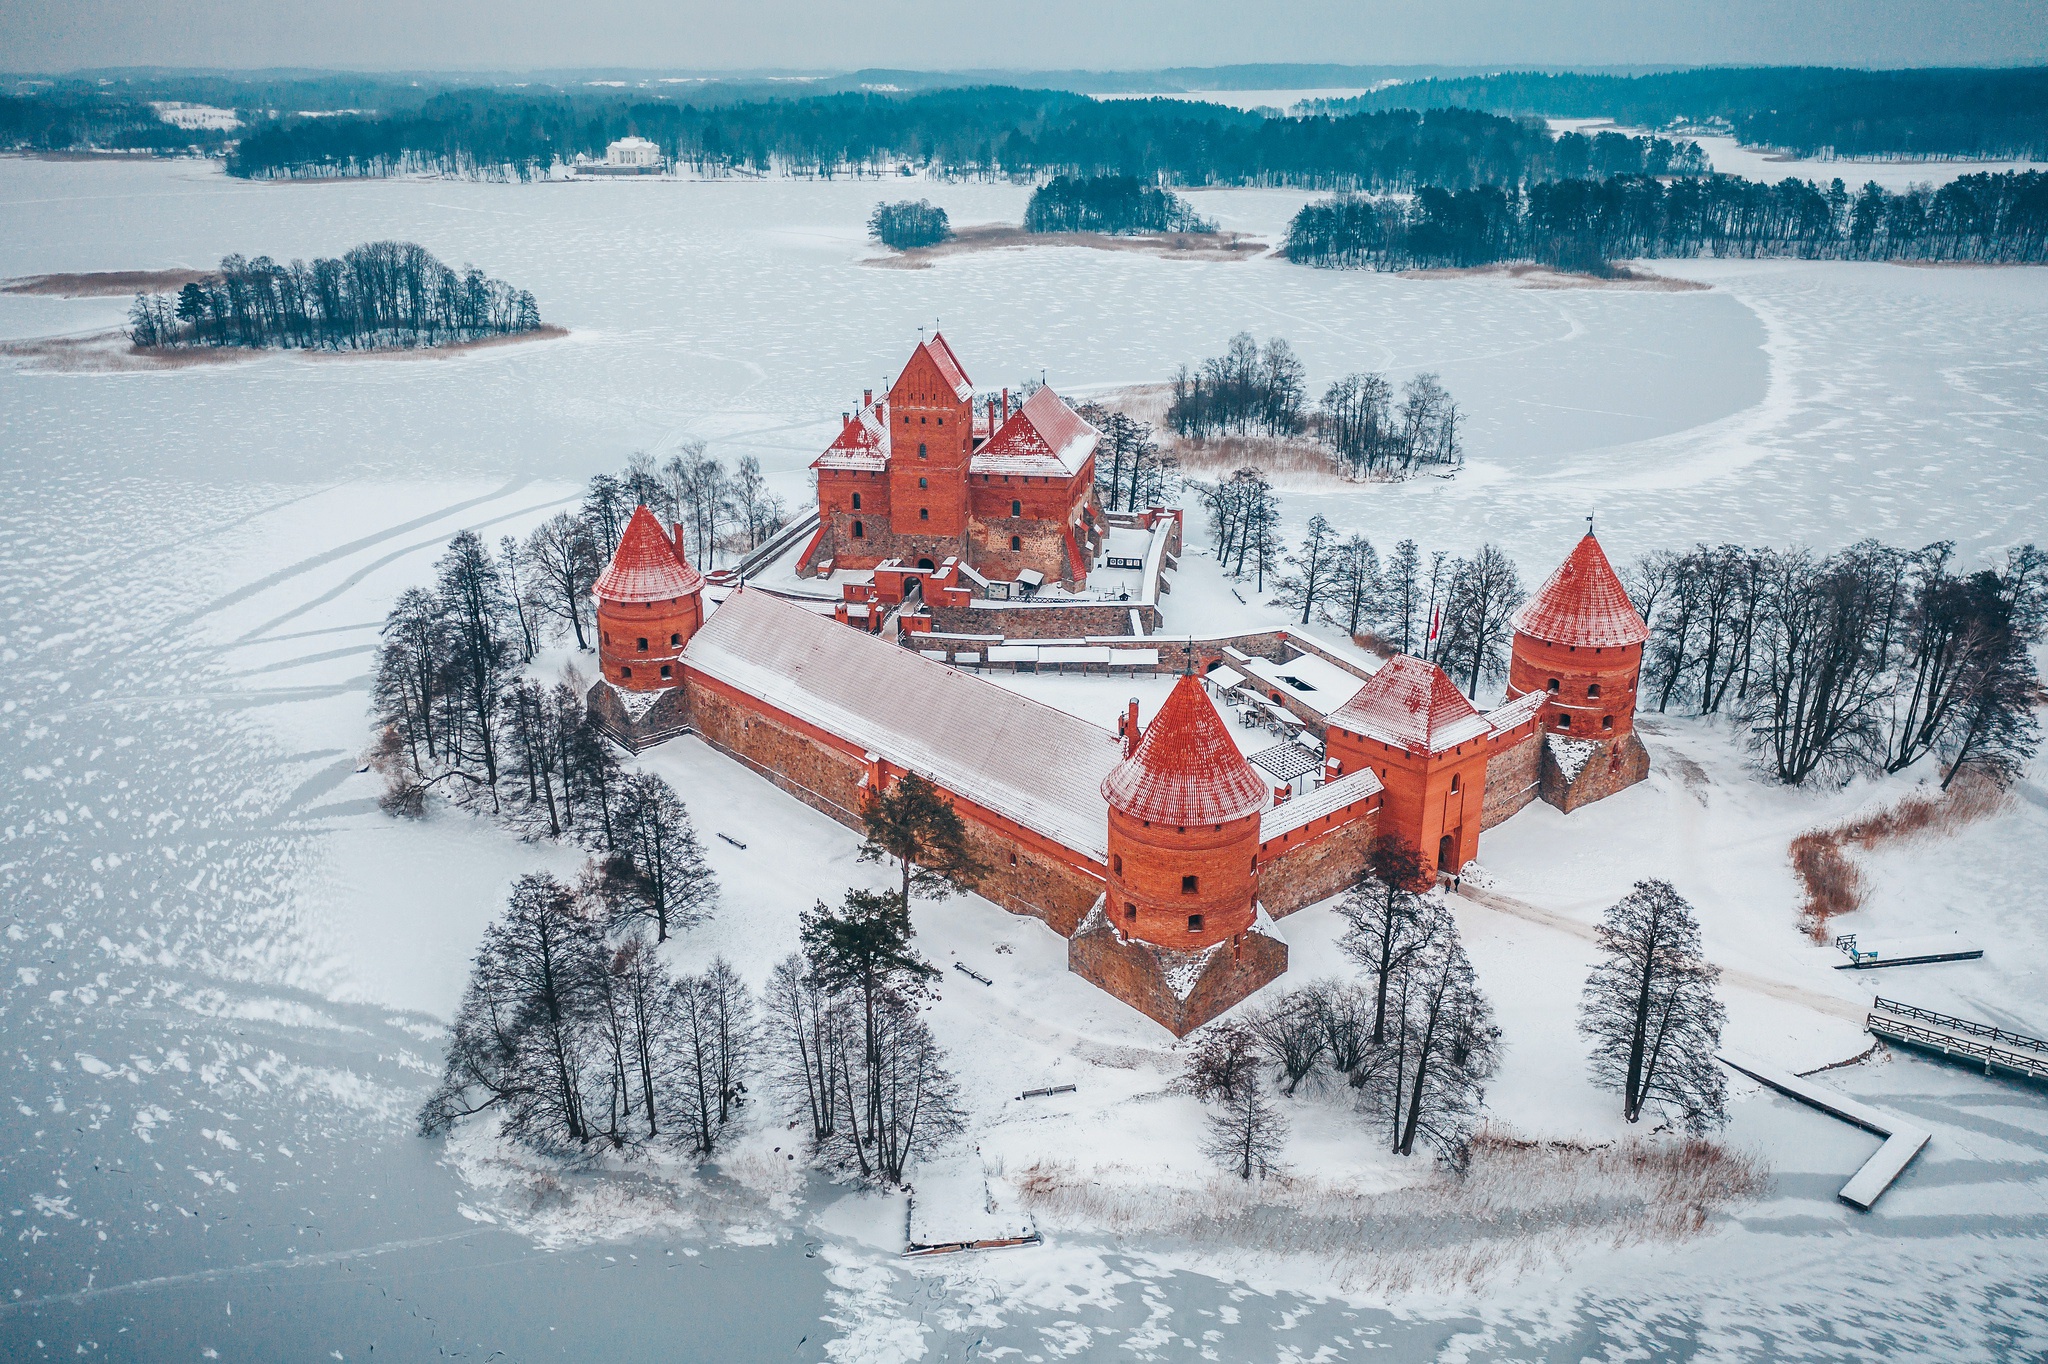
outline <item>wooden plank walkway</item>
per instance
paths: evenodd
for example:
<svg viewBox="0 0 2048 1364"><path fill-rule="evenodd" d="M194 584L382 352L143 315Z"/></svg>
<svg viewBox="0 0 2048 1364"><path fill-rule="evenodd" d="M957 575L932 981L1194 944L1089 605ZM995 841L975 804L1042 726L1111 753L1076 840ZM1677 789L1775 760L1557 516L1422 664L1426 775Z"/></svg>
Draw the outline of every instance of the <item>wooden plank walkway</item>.
<svg viewBox="0 0 2048 1364"><path fill-rule="evenodd" d="M1837 1193L1842 1200L1867 1211L1932 1137L1931 1133L1898 1116L1863 1103L1826 1086L1766 1064L1740 1053L1724 1050L1717 1055L1722 1063L1772 1088L1884 1138L1883 1144Z"/></svg>
<svg viewBox="0 0 2048 1364"><path fill-rule="evenodd" d="M2048 1080L2048 1041L1877 996L1865 1024L1877 1037L1982 1066L1986 1075L2001 1072L2038 1080Z"/></svg>

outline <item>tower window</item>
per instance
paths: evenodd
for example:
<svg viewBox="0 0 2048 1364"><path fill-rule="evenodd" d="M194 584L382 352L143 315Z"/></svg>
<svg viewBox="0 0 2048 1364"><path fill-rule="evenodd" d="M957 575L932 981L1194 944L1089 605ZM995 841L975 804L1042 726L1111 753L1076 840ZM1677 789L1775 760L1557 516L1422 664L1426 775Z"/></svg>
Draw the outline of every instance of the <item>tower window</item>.
<svg viewBox="0 0 2048 1364"><path fill-rule="evenodd" d="M1125 917L1128 919L1135 919L1137 913L1135 904L1130 902L1126 902L1125 907Z"/></svg>
<svg viewBox="0 0 2048 1364"><path fill-rule="evenodd" d="M621 667L620 674L622 680L630 680L632 676L631 667Z"/></svg>
<svg viewBox="0 0 2048 1364"><path fill-rule="evenodd" d="M864 538L864 530L862 522L856 520L852 525L851 532L852 538L857 539Z"/></svg>
<svg viewBox="0 0 2048 1364"><path fill-rule="evenodd" d="M936 424L943 427L943 416L937 418Z"/></svg>
<svg viewBox="0 0 2048 1364"><path fill-rule="evenodd" d="M920 508L919 513L919 519L922 521L929 521L929 513L928 508Z"/></svg>
<svg viewBox="0 0 2048 1364"><path fill-rule="evenodd" d="M1203 930L1203 914L1196 913L1188 916L1187 924L1189 933L1197 933Z"/></svg>
<svg viewBox="0 0 2048 1364"><path fill-rule="evenodd" d="M918 447L918 458L923 459L928 457L927 447L924 443L920 443Z"/></svg>
<svg viewBox="0 0 2048 1364"><path fill-rule="evenodd" d="M1011 505L1011 511L1010 513L1013 518L1022 516L1021 501L1012 499Z"/></svg>
<svg viewBox="0 0 2048 1364"><path fill-rule="evenodd" d="M1021 537L1014 535L1010 537L1010 547L1012 551L1021 551L1022 546Z"/></svg>
<svg viewBox="0 0 2048 1364"><path fill-rule="evenodd" d="M1558 728L1562 730L1568 730L1571 726L1571 716L1568 714L1560 714L1558 717Z"/></svg>
<svg viewBox="0 0 2048 1364"><path fill-rule="evenodd" d="M672 632L670 641L671 647L680 647L680 636L679 632Z"/></svg>
<svg viewBox="0 0 2048 1364"><path fill-rule="evenodd" d="M663 680L672 678L672 666L665 664L660 667L660 676Z"/></svg>
<svg viewBox="0 0 2048 1364"><path fill-rule="evenodd" d="M1115 875L1121 876L1123 871L1122 866L1121 855L1112 855L1112 870Z"/></svg>
<svg viewBox="0 0 2048 1364"><path fill-rule="evenodd" d="M1610 732L1613 728L1612 716L1603 716L1602 723L1603 730Z"/></svg>
<svg viewBox="0 0 2048 1364"><path fill-rule="evenodd" d="M648 648L648 640L644 637L638 638L636 647L638 652L646 652Z"/></svg>
<svg viewBox="0 0 2048 1364"><path fill-rule="evenodd" d="M1548 678L1547 687L1548 692L1555 694L1559 692L1560 688L1559 678Z"/></svg>
<svg viewBox="0 0 2048 1364"><path fill-rule="evenodd" d="M1460 791L1461 787L1461 779L1460 774L1454 773L1452 776L1450 788L1452 793L1456 793Z"/></svg>
<svg viewBox="0 0 2048 1364"><path fill-rule="evenodd" d="M857 492L852 494L852 510L861 510L861 494Z"/></svg>
<svg viewBox="0 0 2048 1364"><path fill-rule="evenodd" d="M1198 875L1184 875L1182 879L1182 894L1196 894L1198 889Z"/></svg>
<svg viewBox="0 0 2048 1364"><path fill-rule="evenodd" d="M920 489L928 487L928 480L924 477L920 477L919 482Z"/></svg>
<svg viewBox="0 0 2048 1364"><path fill-rule="evenodd" d="M1596 699L1600 697L1601 693L1601 688L1598 683L1588 685L1587 694L1589 699Z"/></svg>

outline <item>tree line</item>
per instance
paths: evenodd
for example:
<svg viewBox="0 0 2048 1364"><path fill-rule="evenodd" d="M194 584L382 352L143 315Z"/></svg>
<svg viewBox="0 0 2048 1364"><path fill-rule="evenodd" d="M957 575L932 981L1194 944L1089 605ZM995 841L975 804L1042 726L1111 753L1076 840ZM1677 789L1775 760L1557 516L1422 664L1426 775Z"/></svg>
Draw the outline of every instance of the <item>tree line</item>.
<svg viewBox="0 0 2048 1364"><path fill-rule="evenodd" d="M1360 976L1315 981L1199 1031L1176 1085L1208 1106L1204 1150L1223 1170L1246 1180L1279 1172L1289 1124L1266 1087L1292 1098L1305 1086L1349 1090L1359 1115L1395 1155L1413 1155L1419 1144L1452 1170L1464 1169L1484 1107L1486 1085L1498 1068L1502 1039L1443 895L1416 891L1420 869L1411 852L1383 842L1339 906L1348 926L1340 945ZM1726 1013L1713 992L1719 973L1703 956L1696 914L1667 882L1645 880L1607 910L1595 933L1603 954L1582 991L1578 1030L1590 1040L1589 1070L1596 1085L1619 1094L1627 1122L1659 1115L1697 1137L1726 1124L1726 1085L1715 1057Z"/></svg>
<svg viewBox="0 0 2048 1364"><path fill-rule="evenodd" d="M0 149L44 152L97 149L153 152L161 155L218 153L231 139L229 131L208 128L184 129L163 120L149 103L120 94L85 86L64 86L54 90L25 95L0 94Z"/></svg>
<svg viewBox="0 0 2048 1364"><path fill-rule="evenodd" d="M1645 652L1638 706L1730 717L1746 728L1768 771L1787 784L1903 770L1933 754L1945 788L1970 769L2004 784L2016 779L2039 745L2035 708L2044 699L2032 652L2048 628L2048 555L2029 543L1987 568L1959 567L1952 541L1910 550L1865 541L1831 555L1727 545L1650 553L1629 566L1624 579L1652 633Z"/></svg>
<svg viewBox="0 0 2048 1364"><path fill-rule="evenodd" d="M1526 71L1402 82L1321 107L1333 112L1391 109L1463 108L1519 116L1608 118L1629 126L1720 125L1746 145L1779 148L1805 156L2048 159L2048 70L1964 68L1875 71L1807 67L1703 68L1638 76Z"/></svg>
<svg viewBox="0 0 2048 1364"><path fill-rule="evenodd" d="M1215 233L1215 223L1201 217L1180 195L1130 175L1101 175L1082 177L1058 175L1035 189L1027 204L1023 225L1026 231L1036 233L1071 232L1098 232L1117 235L1156 233Z"/></svg>
<svg viewBox="0 0 2048 1364"><path fill-rule="evenodd" d="M137 348L224 346L341 350L430 347L536 330L543 324L533 296L468 265L458 274L418 244L386 241L359 245L342 256L281 264L266 256L228 255L213 276L185 284L178 294L138 293L130 310L129 336Z"/></svg>
<svg viewBox="0 0 2048 1364"><path fill-rule="evenodd" d="M901 251L938 244L953 236L946 210L921 199L876 204L868 223L870 237L885 246Z"/></svg>
<svg viewBox="0 0 2048 1364"><path fill-rule="evenodd" d="M267 119L228 154L228 173L242 177L373 176L420 172L488 179L533 179L630 133L654 141L670 161L703 174L879 175L909 164L947 175L1132 176L1151 183L1292 185L1333 189L1406 189L1421 185L1523 184L1577 172L1577 143L1560 144L1540 123L1463 110L1402 110L1274 119L1200 101L1098 101L1065 92L982 86L896 95L868 92L722 102L698 97L689 102L587 91L538 93L473 88L448 90L388 114ZM1656 138L1628 138L1636 156L1609 155L1616 168L1655 174L1694 172L1693 157Z"/></svg>
<svg viewBox="0 0 2048 1364"><path fill-rule="evenodd" d="M1519 259L1571 269L1601 270L1613 259L1700 256L1865 260L1910 260L2035 263L2048 259L2048 174L2032 172L1965 175L1937 189L1916 186L1894 193L1872 182L1852 193L1839 178L1827 186L1790 178L1773 185L1724 175L1667 181L1635 175L1453 190L1425 186L1406 198L1342 195L1304 206L1293 218L1282 250L1290 261L1317 266L1390 270L1469 267Z"/></svg>
<svg viewBox="0 0 2048 1364"><path fill-rule="evenodd" d="M1397 405L1392 384L1379 373L1355 373L1331 382L1314 408L1309 406L1306 369L1287 341L1272 337L1262 347L1248 331L1232 337L1223 355L1205 359L1196 367L1181 366L1173 376L1166 422L1180 437L1200 439L1257 434L1279 438L1309 433L1340 471L1353 478L1406 478L1425 465L1453 467L1463 462L1463 414L1436 374L1418 374L1403 385Z"/></svg>

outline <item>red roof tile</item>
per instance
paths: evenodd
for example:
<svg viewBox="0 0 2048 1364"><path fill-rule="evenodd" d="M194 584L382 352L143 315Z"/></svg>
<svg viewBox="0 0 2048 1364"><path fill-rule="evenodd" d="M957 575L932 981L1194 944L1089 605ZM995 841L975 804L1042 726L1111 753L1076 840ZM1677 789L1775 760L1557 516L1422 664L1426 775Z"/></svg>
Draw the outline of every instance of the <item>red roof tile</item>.
<svg viewBox="0 0 2048 1364"><path fill-rule="evenodd" d="M1100 433L1047 387L1041 386L970 459L971 472L1071 475L1079 472L1095 449Z"/></svg>
<svg viewBox="0 0 2048 1364"><path fill-rule="evenodd" d="M973 386L954 352L941 333L935 332L931 341L923 344L923 348L930 354L943 379L951 385L957 397L965 401L973 396Z"/></svg>
<svg viewBox="0 0 2048 1364"><path fill-rule="evenodd" d="M871 403L844 423L838 435L810 467L877 471L886 468L890 449L890 439L884 402Z"/></svg>
<svg viewBox="0 0 2048 1364"><path fill-rule="evenodd" d="M1515 615L1513 629L1549 643L1583 647L1613 647L1643 643L1649 633L1592 532L1588 532L1534 597Z"/></svg>
<svg viewBox="0 0 2048 1364"><path fill-rule="evenodd" d="M1133 818L1172 825L1216 824L1241 819L1264 810L1269 788L1240 753L1198 680L1183 676L1144 732L1134 752L1110 772L1101 785L1102 794L1114 808Z"/></svg>
<svg viewBox="0 0 2048 1364"><path fill-rule="evenodd" d="M1406 655L1397 655L1385 663L1351 700L1330 716L1328 724L1405 749L1436 753L1490 733L1490 724L1437 665Z"/></svg>
<svg viewBox="0 0 2048 1364"><path fill-rule="evenodd" d="M647 602L673 599L701 590L703 578L686 564L652 512L645 505L635 509L608 566L595 585L595 596L614 602Z"/></svg>

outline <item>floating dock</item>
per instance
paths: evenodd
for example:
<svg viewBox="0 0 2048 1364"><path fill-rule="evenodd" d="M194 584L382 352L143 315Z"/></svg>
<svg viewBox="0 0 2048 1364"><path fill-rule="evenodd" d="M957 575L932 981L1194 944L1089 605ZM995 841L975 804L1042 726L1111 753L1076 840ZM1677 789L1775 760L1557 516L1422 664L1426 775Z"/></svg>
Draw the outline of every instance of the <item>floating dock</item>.
<svg viewBox="0 0 2048 1364"><path fill-rule="evenodd" d="M1984 953L1983 949L1952 934L1891 940L1859 940L1858 934L1844 934L1836 938L1835 945L1850 959L1835 968L1841 970L1863 970L1899 966L1981 959Z"/></svg>
<svg viewBox="0 0 2048 1364"><path fill-rule="evenodd" d="M1838 1198L1866 1212L1932 1137L1930 1133L1900 1117L1851 1098L1831 1088L1765 1064L1743 1054L1725 1050L1717 1054L1723 1064L1789 1096L1884 1138L1883 1143L1838 1192Z"/></svg>
<svg viewBox="0 0 2048 1364"><path fill-rule="evenodd" d="M1876 1037L1982 1066L1985 1074L2003 1073L2038 1080L2048 1080L2048 1041L1989 1025L1941 1013L1877 996L1865 1025Z"/></svg>

